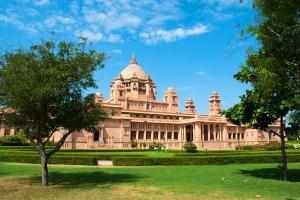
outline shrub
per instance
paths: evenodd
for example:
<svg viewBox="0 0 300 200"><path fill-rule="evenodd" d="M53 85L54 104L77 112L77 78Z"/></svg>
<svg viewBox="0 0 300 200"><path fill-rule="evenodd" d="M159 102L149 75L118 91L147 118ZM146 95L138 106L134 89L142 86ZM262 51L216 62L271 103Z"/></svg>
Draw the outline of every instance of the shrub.
<svg viewBox="0 0 300 200"><path fill-rule="evenodd" d="M116 166L145 166L166 165L164 166L173 165L218 165L222 164L241 163L280 163L280 155L257 155L241 156L216 156L210 157L212 156L194 157L182 157L160 158L151 158L147 157L141 158L136 158L132 157L130 158L122 157L117 157L113 158L113 164ZM289 155L288 158L288 162L300 162L300 155Z"/></svg>
<svg viewBox="0 0 300 200"><path fill-rule="evenodd" d="M138 143L134 141L132 142L131 143L131 147L133 148L137 148L138 147Z"/></svg>
<svg viewBox="0 0 300 200"><path fill-rule="evenodd" d="M300 149L300 144L286 144L286 149Z"/></svg>
<svg viewBox="0 0 300 200"><path fill-rule="evenodd" d="M281 148L281 143L280 143L276 141L272 142L270 142L264 145L263 146L264 149L269 150L280 150Z"/></svg>
<svg viewBox="0 0 300 200"><path fill-rule="evenodd" d="M186 152L190 153L194 153L197 152L197 146L191 142L186 143L184 146L183 146L186 151Z"/></svg>
<svg viewBox="0 0 300 200"><path fill-rule="evenodd" d="M154 150L161 151L163 148L164 147L162 143L160 143L154 142L154 143L149 145L149 150Z"/></svg>
<svg viewBox="0 0 300 200"><path fill-rule="evenodd" d="M0 137L0 145L3 146L28 146L29 144L28 140L21 134L18 134L14 135L4 136Z"/></svg>
<svg viewBox="0 0 300 200"><path fill-rule="evenodd" d="M242 148L242 150L253 150L253 146L251 145L244 145L240 148Z"/></svg>
<svg viewBox="0 0 300 200"><path fill-rule="evenodd" d="M49 161L50 164L55 164L74 165L96 165L97 163L97 159L93 157L86 157L66 156L58 156L54 155L56 156L51 157ZM25 163L40 163L40 156L38 155L12 155L14 156L7 154L0 154L0 161L5 162Z"/></svg>

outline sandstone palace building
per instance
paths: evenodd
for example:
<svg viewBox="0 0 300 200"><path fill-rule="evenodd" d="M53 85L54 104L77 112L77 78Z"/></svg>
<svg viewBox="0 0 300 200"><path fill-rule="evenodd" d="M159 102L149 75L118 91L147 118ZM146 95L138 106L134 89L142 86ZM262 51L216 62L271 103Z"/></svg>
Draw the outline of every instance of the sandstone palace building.
<svg viewBox="0 0 300 200"><path fill-rule="evenodd" d="M225 117L220 115L221 107L221 99L217 92L213 91L209 96L208 103L209 107L207 115L198 114L194 103L191 98L187 99L185 103L185 110L180 113L179 106L179 98L178 94L174 88L170 87L165 91L163 99L157 99L157 87L152 79L139 65L134 56L129 63L116 79L112 80L110 87L110 98L106 101L100 93L96 93L96 100L108 114L109 118L99 125L99 130L93 133L83 131L70 135L67 139L63 147L75 149L131 149L133 143L138 144L138 147L147 148L154 143L162 143L167 149L182 149L183 145L188 142L192 142L197 145L199 150L220 150L233 149L238 146L246 144L254 144L280 140L278 137L268 133L242 126L237 126L230 123ZM54 141L59 139L63 131L57 132L53 139ZM279 124L271 125L274 130L279 130ZM2 128L0 134L3 135L9 131Z"/></svg>

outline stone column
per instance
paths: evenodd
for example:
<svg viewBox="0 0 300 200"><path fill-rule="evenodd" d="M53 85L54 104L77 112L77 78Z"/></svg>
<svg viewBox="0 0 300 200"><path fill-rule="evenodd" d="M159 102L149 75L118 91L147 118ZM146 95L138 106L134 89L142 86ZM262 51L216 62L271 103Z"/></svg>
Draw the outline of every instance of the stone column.
<svg viewBox="0 0 300 200"><path fill-rule="evenodd" d="M205 124L201 123L201 141L204 141L204 125Z"/></svg>
<svg viewBox="0 0 300 200"><path fill-rule="evenodd" d="M201 140L201 128L199 124L195 124L195 133L194 131L195 136L195 140L196 142L200 142Z"/></svg>
<svg viewBox="0 0 300 200"><path fill-rule="evenodd" d="M208 130L208 141L211 141L212 137L211 139L211 128L209 123L207 124Z"/></svg>
<svg viewBox="0 0 300 200"><path fill-rule="evenodd" d="M217 135L216 124L213 125L214 131L214 141L217 141Z"/></svg>
<svg viewBox="0 0 300 200"><path fill-rule="evenodd" d="M151 141L154 142L154 131L152 129L151 134Z"/></svg>
<svg viewBox="0 0 300 200"><path fill-rule="evenodd" d="M161 139L161 131L158 131L158 140L160 143Z"/></svg>
<svg viewBox="0 0 300 200"><path fill-rule="evenodd" d="M139 135L139 130L137 128L136 133L136 141L138 141L139 137L138 139Z"/></svg>
<svg viewBox="0 0 300 200"><path fill-rule="evenodd" d="M183 131L183 142L186 142L186 126L184 126Z"/></svg>

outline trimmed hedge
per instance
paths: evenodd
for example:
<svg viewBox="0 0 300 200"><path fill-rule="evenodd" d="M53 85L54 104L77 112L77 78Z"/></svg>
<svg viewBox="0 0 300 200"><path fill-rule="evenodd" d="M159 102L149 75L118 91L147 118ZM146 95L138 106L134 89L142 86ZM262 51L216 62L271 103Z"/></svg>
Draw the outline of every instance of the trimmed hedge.
<svg viewBox="0 0 300 200"><path fill-rule="evenodd" d="M97 158L93 157L84 157L64 156L52 156L49 160L49 164L54 164L73 165L97 165ZM14 156L7 154L0 154L0 161L3 162L23 163L40 163L40 156L36 155L12 155Z"/></svg>
<svg viewBox="0 0 300 200"><path fill-rule="evenodd" d="M276 155L252 155L246 156L222 156L216 157L218 156L210 157L209 156L203 157L185 157L163 158L148 158L150 157L141 158L117 157L113 158L113 164L116 166L149 166L162 165L166 166L171 165L221 165L235 163L280 163L280 156ZM300 162L300 155L288 155L288 162Z"/></svg>
<svg viewBox="0 0 300 200"><path fill-rule="evenodd" d="M281 155L281 152L279 151L254 151L246 152L236 151L238 152L234 152L218 153L211 152L207 153L177 153L173 155L176 157L194 157L211 156L232 156L239 155L248 156L255 155ZM288 156L289 155L294 154L300 155L300 151L287 151Z"/></svg>
<svg viewBox="0 0 300 200"><path fill-rule="evenodd" d="M58 152L53 156L58 157L65 157L90 158L94 158L98 160L112 160L113 157L144 157L147 155L139 154L119 154L121 155L115 154L89 154L72 154L71 152L69 153ZM0 151L0 156L3 155L10 155L11 157L20 156L18 157L25 156L37 156L39 157L38 153L33 151L23 151L25 152L19 151Z"/></svg>

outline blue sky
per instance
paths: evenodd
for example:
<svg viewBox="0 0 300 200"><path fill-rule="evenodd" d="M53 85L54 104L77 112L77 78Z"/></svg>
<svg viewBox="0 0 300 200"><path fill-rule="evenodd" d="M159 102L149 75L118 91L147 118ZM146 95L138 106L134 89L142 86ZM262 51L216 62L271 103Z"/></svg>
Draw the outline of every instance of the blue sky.
<svg viewBox="0 0 300 200"><path fill-rule="evenodd" d="M105 97L109 98L109 86L112 79L117 76L128 63L134 51L139 63L158 85L158 99L162 98L164 92L169 86L173 86L179 94L182 109L187 98L192 97L196 104L199 114L207 114L209 93L215 89L221 96L223 108L227 108L238 102L238 97L243 94L247 86L240 83L233 78L233 74L238 71L246 56L246 48L255 43L250 40L239 40L239 31L253 22L254 13L250 0L172 0L161 1L141 0L23 0L0 0L0 41L2 49L21 47L26 48L30 45L48 37L50 32L54 30L57 39L76 41L79 36L87 37L95 49L106 52L110 57L105 63L105 68L94 74L98 84L97 91L103 92Z"/></svg>

